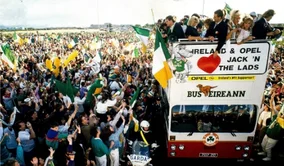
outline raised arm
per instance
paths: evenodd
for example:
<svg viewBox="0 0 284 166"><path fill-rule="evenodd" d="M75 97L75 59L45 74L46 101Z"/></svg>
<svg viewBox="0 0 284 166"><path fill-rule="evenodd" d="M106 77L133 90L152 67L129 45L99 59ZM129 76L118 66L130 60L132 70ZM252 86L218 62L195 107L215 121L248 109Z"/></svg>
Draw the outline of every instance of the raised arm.
<svg viewBox="0 0 284 166"><path fill-rule="evenodd" d="M16 140L18 143L17 150L15 151L17 151L16 155L16 159L20 164L21 165L25 165L24 156L24 152L22 146L21 147L21 142L19 138L16 139Z"/></svg>
<svg viewBox="0 0 284 166"><path fill-rule="evenodd" d="M36 135L34 131L30 122L27 122L27 126L30 132L30 139L32 139L36 138Z"/></svg>
<svg viewBox="0 0 284 166"><path fill-rule="evenodd" d="M117 132L119 135L123 132L125 123L125 119L123 115L121 115L121 118L123 122L122 123L120 127L118 128Z"/></svg>
<svg viewBox="0 0 284 166"><path fill-rule="evenodd" d="M2 137L4 132L2 122L0 120L0 140Z"/></svg>
<svg viewBox="0 0 284 166"><path fill-rule="evenodd" d="M44 166L54 166L53 159L53 155L55 151L56 150L54 150L50 147L49 149L50 153L49 157L47 157L45 161Z"/></svg>
<svg viewBox="0 0 284 166"><path fill-rule="evenodd" d="M122 110L125 108L123 108L118 112L117 112L114 118L110 123L110 125L115 126L120 118L122 114Z"/></svg>
<svg viewBox="0 0 284 166"><path fill-rule="evenodd" d="M70 126L72 119L76 116L78 109L79 108L77 104L75 106L75 110L74 111L70 116L67 122L67 125Z"/></svg>
<svg viewBox="0 0 284 166"><path fill-rule="evenodd" d="M271 111L271 116L272 118L275 114L276 116L276 112L275 109L276 111L275 104L274 100L275 98L275 94L276 96L275 91L273 91L271 97L270 101Z"/></svg>

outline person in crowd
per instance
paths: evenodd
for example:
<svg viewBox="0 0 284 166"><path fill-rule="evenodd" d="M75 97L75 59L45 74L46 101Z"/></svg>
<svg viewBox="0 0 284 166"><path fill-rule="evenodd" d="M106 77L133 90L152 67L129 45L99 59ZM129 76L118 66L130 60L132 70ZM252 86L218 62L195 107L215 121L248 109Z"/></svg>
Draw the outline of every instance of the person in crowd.
<svg viewBox="0 0 284 166"><path fill-rule="evenodd" d="M264 157L263 160L266 161L270 161L272 158L272 150L276 145L279 140L284 137L284 109L283 105L281 109L277 114L276 110L277 111L275 107L275 103L274 99L276 95L275 90L271 96L270 103L271 107L272 105L271 114L271 122L269 126L266 131L266 133L262 141L261 146L263 151L258 153L258 155L266 155L265 159Z"/></svg>
<svg viewBox="0 0 284 166"><path fill-rule="evenodd" d="M85 148L89 148L91 144L90 145L91 141L91 132L94 127L96 126L93 126L99 122L97 122L98 120L95 114L91 113L89 117L87 115L83 114L80 115L78 119L78 123L81 127L83 143L83 145Z"/></svg>
<svg viewBox="0 0 284 166"><path fill-rule="evenodd" d="M111 149L107 147L103 141L101 140L100 136L101 132L99 127L94 127L92 130L92 135L93 137L91 139L91 145L93 152L94 155L96 160L96 164L99 166L107 166L107 157L110 153L110 151ZM113 141L110 145L110 147L113 146Z"/></svg>
<svg viewBox="0 0 284 166"><path fill-rule="evenodd" d="M4 94L3 97L3 102L5 106L5 110L8 111L9 114L11 114L13 110L14 105L15 107L14 100L16 93L14 83L10 83L11 90L10 88L8 88L6 89Z"/></svg>
<svg viewBox="0 0 284 166"><path fill-rule="evenodd" d="M268 126L269 126L271 119L271 110L270 103L269 99L265 101L264 102L263 107L263 111L261 111L258 121L259 139L258 137L259 143L260 146L261 144L261 143L264 137Z"/></svg>
<svg viewBox="0 0 284 166"><path fill-rule="evenodd" d="M122 146L119 139L121 134L122 134L123 130L124 130L125 120L124 116L121 116L122 121L123 121L119 128L114 128L110 125L105 127L103 131L106 133L103 133L107 135L106 138L108 138L107 143L108 144L113 145L108 147L111 149L110 154L110 158L111 162L110 165L113 166L119 166L119 148Z"/></svg>
<svg viewBox="0 0 284 166"><path fill-rule="evenodd" d="M25 161L30 161L35 153L35 145L36 147L35 141L36 135L30 122L25 123L22 121L21 121L17 124L18 128L17 127L18 131L19 129L18 136L21 142L22 148L23 148Z"/></svg>

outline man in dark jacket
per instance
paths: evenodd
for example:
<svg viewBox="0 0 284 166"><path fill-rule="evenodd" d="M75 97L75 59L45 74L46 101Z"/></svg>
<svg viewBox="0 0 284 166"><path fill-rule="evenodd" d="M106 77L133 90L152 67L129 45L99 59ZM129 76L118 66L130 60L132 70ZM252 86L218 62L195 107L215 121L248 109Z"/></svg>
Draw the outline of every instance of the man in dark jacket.
<svg viewBox="0 0 284 166"><path fill-rule="evenodd" d="M210 41L214 41L214 38L218 38L218 44L216 49L214 53L214 57L217 57L220 52L221 48L222 48L226 41L226 37L228 32L228 26L223 20L223 11L219 9L220 10L215 11L214 14L214 22L211 23L208 30L207 31L205 37L208 37Z"/></svg>
<svg viewBox="0 0 284 166"><path fill-rule="evenodd" d="M282 32L278 29L275 29L268 23L272 18L275 14L274 10L270 9L271 10L267 10L263 15L262 18L255 22L255 24L252 30L252 36L254 36L256 40L257 39L266 39L269 35L269 37L273 37L281 33Z"/></svg>
<svg viewBox="0 0 284 166"><path fill-rule="evenodd" d="M168 28L169 28L167 36L169 41L171 42L175 42L179 40L177 39L181 39L185 38L185 36L182 26L174 20L173 16L167 16L165 20L165 22Z"/></svg>

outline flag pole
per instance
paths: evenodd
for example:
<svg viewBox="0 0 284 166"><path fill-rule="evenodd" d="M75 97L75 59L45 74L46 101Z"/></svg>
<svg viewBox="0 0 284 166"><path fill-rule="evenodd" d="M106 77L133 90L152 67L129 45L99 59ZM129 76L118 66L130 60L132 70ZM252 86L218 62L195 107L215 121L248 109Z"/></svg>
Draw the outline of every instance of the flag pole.
<svg viewBox="0 0 284 166"><path fill-rule="evenodd" d="M157 25L155 21L154 12L152 8L151 10L152 16L154 24L154 26L156 29L157 30L161 33L158 26Z"/></svg>
<svg viewBox="0 0 284 166"><path fill-rule="evenodd" d="M155 20L153 9L151 9L152 16L154 24L155 25L156 25Z"/></svg>
<svg viewBox="0 0 284 166"><path fill-rule="evenodd" d="M204 10L205 4L205 0L203 0L203 6L202 11L202 15L204 15Z"/></svg>

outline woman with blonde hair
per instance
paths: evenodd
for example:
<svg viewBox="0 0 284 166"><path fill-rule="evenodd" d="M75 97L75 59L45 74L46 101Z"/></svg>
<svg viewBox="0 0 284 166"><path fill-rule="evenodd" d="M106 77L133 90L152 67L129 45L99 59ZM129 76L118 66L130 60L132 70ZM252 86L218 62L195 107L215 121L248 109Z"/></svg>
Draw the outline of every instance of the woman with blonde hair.
<svg viewBox="0 0 284 166"><path fill-rule="evenodd" d="M198 17L194 16L192 16L188 22L188 24L187 28L185 32L185 36L189 39L187 40L202 40L202 37L201 39L200 35L197 30L196 27L198 25L199 21Z"/></svg>
<svg viewBox="0 0 284 166"><path fill-rule="evenodd" d="M253 39L254 37L250 35L253 23L253 18L252 18L249 16L245 16L243 19L242 23L240 25L241 29L237 39L237 44L239 45L244 43Z"/></svg>
<svg viewBox="0 0 284 166"><path fill-rule="evenodd" d="M227 40L232 39L236 39L239 31L238 27L239 29L240 25L239 26L240 19L240 14L239 10L234 10L232 11L231 12L231 19L229 23L228 22L228 26L229 32L227 36Z"/></svg>

